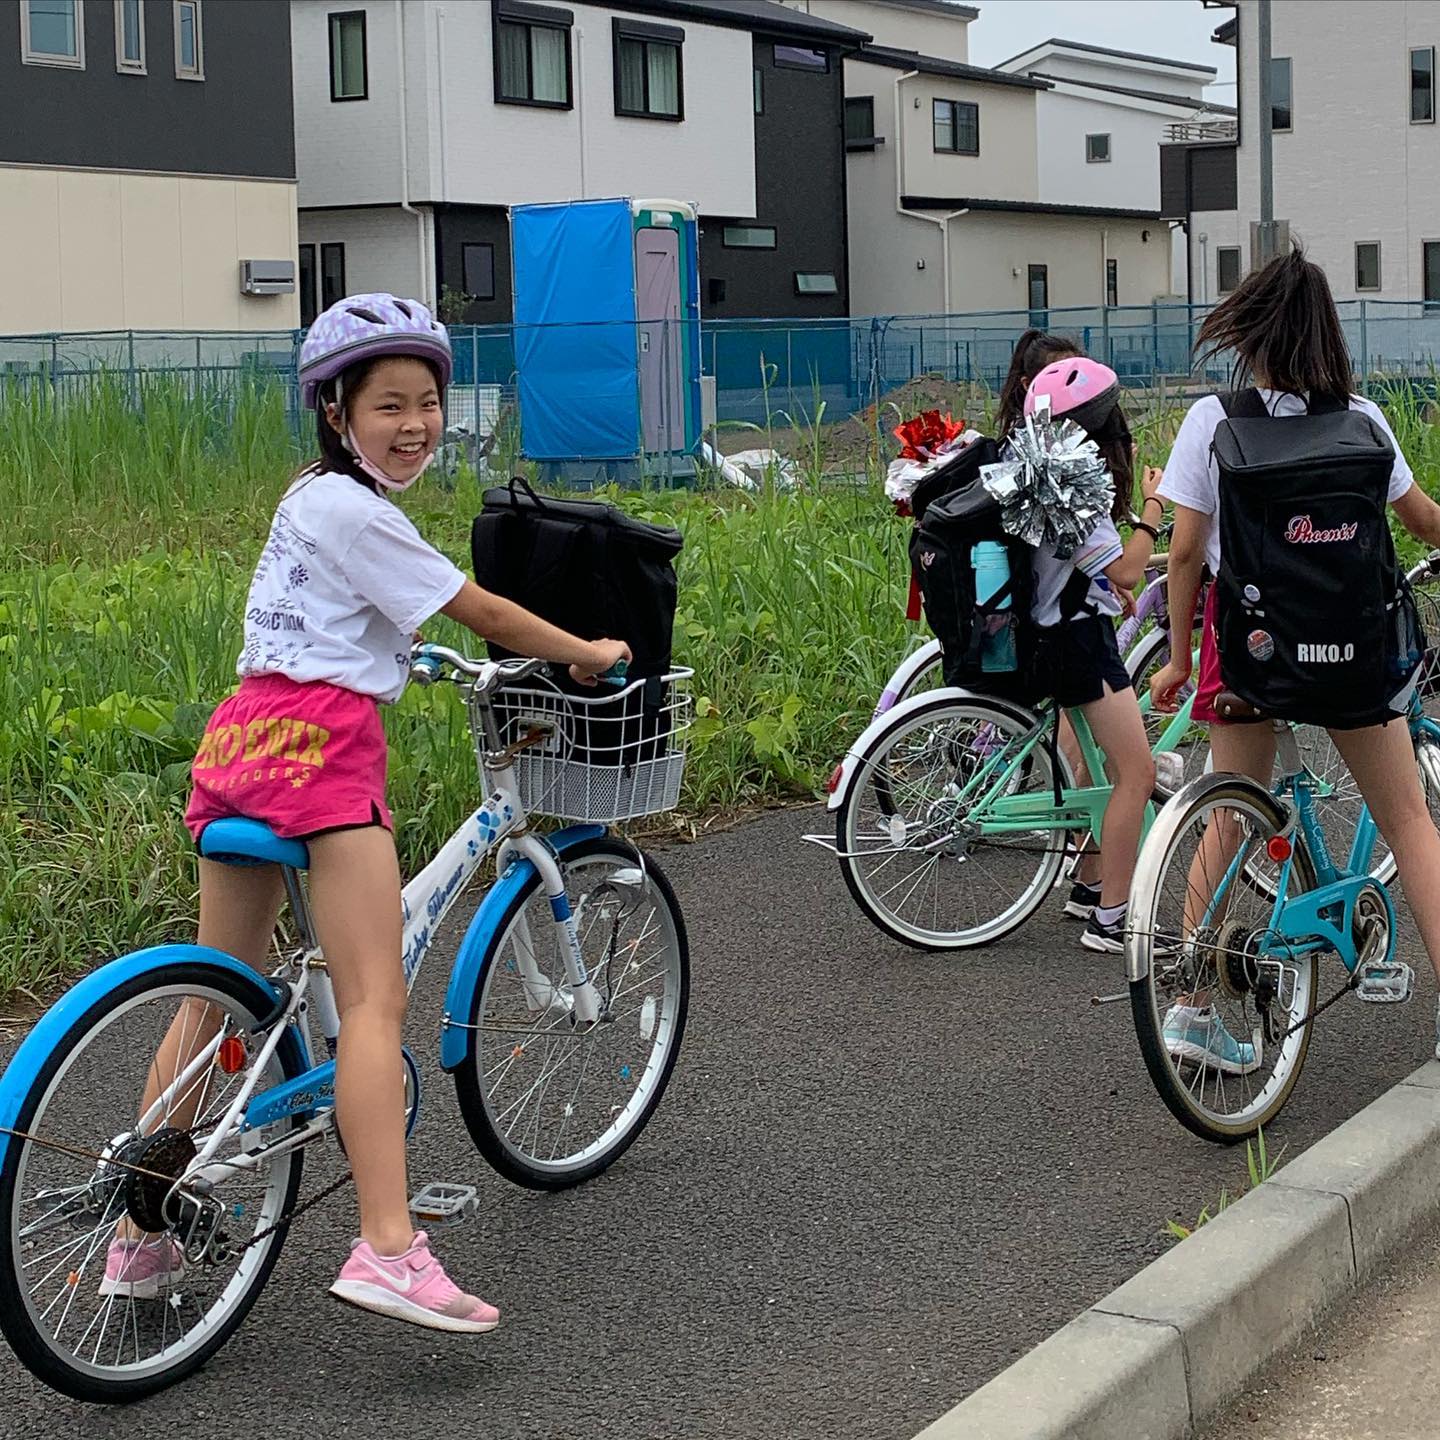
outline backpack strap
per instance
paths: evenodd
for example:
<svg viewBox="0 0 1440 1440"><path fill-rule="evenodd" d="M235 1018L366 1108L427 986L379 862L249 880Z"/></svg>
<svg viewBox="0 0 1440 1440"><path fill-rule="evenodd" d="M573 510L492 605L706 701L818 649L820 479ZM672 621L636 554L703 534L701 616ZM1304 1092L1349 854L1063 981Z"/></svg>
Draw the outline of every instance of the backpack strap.
<svg viewBox="0 0 1440 1440"><path fill-rule="evenodd" d="M1312 415L1343 413L1349 409L1348 396L1343 403L1331 397L1308 397L1307 402L1307 414Z"/></svg>
<svg viewBox="0 0 1440 1440"><path fill-rule="evenodd" d="M1220 401L1227 418L1271 418L1271 413L1255 387L1248 387L1240 391L1217 394L1216 398Z"/></svg>

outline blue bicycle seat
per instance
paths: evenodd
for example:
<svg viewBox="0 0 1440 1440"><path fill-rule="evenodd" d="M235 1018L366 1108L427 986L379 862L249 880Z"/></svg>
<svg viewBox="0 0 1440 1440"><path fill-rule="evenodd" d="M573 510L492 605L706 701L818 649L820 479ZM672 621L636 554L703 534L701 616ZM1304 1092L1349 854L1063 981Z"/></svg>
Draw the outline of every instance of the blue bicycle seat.
<svg viewBox="0 0 1440 1440"><path fill-rule="evenodd" d="M309 863L308 849L303 841L279 837L267 824L247 818L226 818L210 822L201 833L198 852L204 857L224 864L245 865L273 863L299 870L307 868Z"/></svg>

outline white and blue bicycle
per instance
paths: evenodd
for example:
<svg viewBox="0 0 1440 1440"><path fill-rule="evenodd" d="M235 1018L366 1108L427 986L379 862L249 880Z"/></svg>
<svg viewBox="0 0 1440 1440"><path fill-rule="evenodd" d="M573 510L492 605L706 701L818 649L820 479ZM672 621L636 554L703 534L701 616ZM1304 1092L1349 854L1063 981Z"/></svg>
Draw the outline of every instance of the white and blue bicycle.
<svg viewBox="0 0 1440 1440"><path fill-rule="evenodd" d="M288 894L296 943L268 977L213 948L166 944L115 960L82 979L39 1020L0 1078L0 1328L22 1362L45 1383L77 1399L112 1403L138 1399L185 1377L212 1356L241 1323L275 1266L291 1220L345 1182L298 1201L305 1149L337 1134L332 1098L339 1016L306 901L307 847L250 820L215 821L202 834L202 854L225 863L279 865ZM660 1102L678 1055L687 1016L690 964L683 915L662 870L607 826L676 805L690 711L689 670L631 684L602 698L578 698L549 683L538 660L474 661L436 645L421 645L412 660L417 681L452 680L463 689L487 798L404 890L404 969L411 986L441 921L491 854L497 871L458 950L440 1023L440 1057L475 1145L501 1175L537 1190L572 1186L605 1170L635 1141ZM185 1273L149 1294L102 1293L106 1250L121 1224L174 1238L184 1251ZM419 1221L441 1224L475 1209L473 1188L432 1184L411 1201ZM404 1054L408 1127L419 1117L419 1068ZM530 829L529 809L577 822L543 837ZM142 1094L158 1097L139 1114Z"/></svg>

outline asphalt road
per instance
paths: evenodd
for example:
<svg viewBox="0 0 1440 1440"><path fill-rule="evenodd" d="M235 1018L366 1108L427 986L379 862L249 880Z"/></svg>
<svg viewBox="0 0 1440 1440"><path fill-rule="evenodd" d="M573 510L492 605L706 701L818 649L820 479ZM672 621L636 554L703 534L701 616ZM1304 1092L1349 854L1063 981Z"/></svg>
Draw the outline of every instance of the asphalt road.
<svg viewBox="0 0 1440 1440"><path fill-rule="evenodd" d="M1127 1003L1092 1008L1091 994L1120 989L1119 959L1088 954L1054 905L1003 946L962 958L929 957L886 940L855 911L831 857L798 841L825 821L818 808L772 814L661 855L687 913L694 971L689 1029L672 1087L647 1133L612 1172L578 1191L547 1197L516 1190L488 1172L468 1144L450 1086L433 1059L447 959L463 927L453 923L417 987L410 1037L430 1082L413 1156L414 1179L478 1182L484 1218L444 1237L442 1253L454 1275L502 1308L502 1328L480 1339L447 1339L345 1308L324 1294L353 1234L353 1199L347 1192L298 1222L270 1285L241 1331L199 1377L124 1414L87 1408L45 1392L0 1349L0 1436L179 1434L235 1429L274 1440L353 1432L376 1436L483 1435L488 1440L580 1436L903 1440L1165 1249L1164 1219L1187 1219L1245 1178L1245 1153L1212 1147L1178 1128L1153 1093L1137 1052ZM1295 1154L1414 1068L1432 1044L1433 987L1428 978L1409 1007L1339 1006L1321 1022L1300 1087L1270 1142ZM336 1172L329 1156L307 1169L306 1192ZM1412 931L1401 947L1428 976Z"/></svg>

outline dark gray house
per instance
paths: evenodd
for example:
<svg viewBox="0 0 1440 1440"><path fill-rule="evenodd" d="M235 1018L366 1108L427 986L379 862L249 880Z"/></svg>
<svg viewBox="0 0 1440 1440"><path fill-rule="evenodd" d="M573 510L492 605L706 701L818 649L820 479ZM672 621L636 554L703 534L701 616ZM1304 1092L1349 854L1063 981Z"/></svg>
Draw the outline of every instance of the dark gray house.
<svg viewBox="0 0 1440 1440"><path fill-rule="evenodd" d="M0 287L0 334L129 329L279 330L297 323L295 165L288 0L4 0L0 5L0 252L8 281Z"/></svg>

